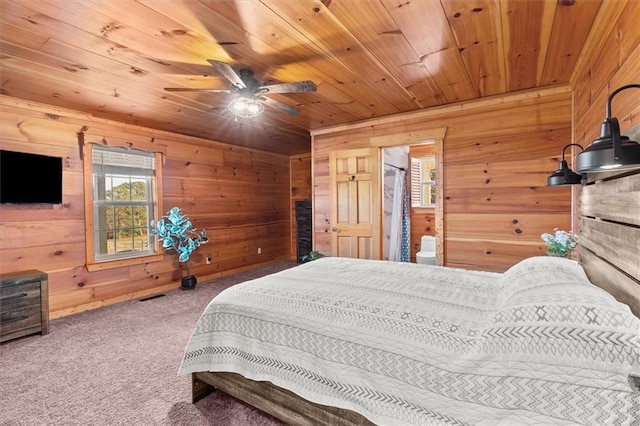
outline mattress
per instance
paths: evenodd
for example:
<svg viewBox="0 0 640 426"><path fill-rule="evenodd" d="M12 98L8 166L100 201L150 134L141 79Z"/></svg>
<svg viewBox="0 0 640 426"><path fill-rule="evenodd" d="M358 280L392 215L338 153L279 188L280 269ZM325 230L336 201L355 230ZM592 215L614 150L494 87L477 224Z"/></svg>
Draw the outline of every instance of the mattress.
<svg viewBox="0 0 640 426"><path fill-rule="evenodd" d="M577 262L561 258L535 257L524 260L502 274L435 266L382 261L327 257L231 287L214 298L202 314L185 349L179 375L202 371L236 372L252 380L268 381L313 402L353 410L380 425L501 424L548 424L639 425L640 395L629 384L629 375L640 375L640 321L627 307L590 282Z"/></svg>

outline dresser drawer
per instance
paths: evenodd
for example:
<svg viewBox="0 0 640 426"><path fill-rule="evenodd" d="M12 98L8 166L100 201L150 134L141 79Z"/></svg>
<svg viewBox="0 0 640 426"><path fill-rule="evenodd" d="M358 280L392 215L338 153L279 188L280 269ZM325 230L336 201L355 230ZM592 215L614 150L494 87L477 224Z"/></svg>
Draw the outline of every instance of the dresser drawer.
<svg viewBox="0 0 640 426"><path fill-rule="evenodd" d="M2 310L0 313L0 334L3 335L12 333L18 330L34 327L39 331L42 321L40 303L34 303L36 304L18 306L13 309L7 310L5 305L2 306Z"/></svg>
<svg viewBox="0 0 640 426"><path fill-rule="evenodd" d="M7 286L0 288L0 309L3 311L12 309L16 307L40 303L40 282L27 283L27 284Z"/></svg>

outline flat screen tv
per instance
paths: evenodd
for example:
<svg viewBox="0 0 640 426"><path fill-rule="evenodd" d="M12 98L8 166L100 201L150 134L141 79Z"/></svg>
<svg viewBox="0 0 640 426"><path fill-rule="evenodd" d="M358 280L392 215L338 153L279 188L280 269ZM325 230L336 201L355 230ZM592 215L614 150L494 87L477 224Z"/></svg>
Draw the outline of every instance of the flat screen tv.
<svg viewBox="0 0 640 426"><path fill-rule="evenodd" d="M0 150L0 204L34 204L38 203L57 204L62 204L62 158L42 155L4 150Z"/></svg>

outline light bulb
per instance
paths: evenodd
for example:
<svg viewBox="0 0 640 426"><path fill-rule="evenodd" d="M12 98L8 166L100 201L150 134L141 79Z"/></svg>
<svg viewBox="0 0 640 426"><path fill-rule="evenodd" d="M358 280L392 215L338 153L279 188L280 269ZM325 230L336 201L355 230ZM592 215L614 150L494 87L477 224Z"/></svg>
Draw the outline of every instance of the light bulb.
<svg viewBox="0 0 640 426"><path fill-rule="evenodd" d="M256 99L249 98L243 97L239 97L231 101L228 108L232 112L237 116L245 118L251 118L256 116L263 112L264 108L262 104Z"/></svg>

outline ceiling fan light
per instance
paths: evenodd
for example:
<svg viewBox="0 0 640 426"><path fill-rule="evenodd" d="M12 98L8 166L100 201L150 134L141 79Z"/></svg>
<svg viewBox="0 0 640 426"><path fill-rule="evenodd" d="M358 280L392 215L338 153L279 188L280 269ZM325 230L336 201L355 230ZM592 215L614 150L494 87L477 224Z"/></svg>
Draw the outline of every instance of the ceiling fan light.
<svg viewBox="0 0 640 426"><path fill-rule="evenodd" d="M230 102L228 108L231 112L237 116L244 118L250 118L255 117L261 114L264 110L262 103L256 99L249 98L243 97L238 97Z"/></svg>
<svg viewBox="0 0 640 426"><path fill-rule="evenodd" d="M247 106L246 111L250 114L256 114L260 113L260 106L258 103L254 102L252 103L248 103Z"/></svg>

